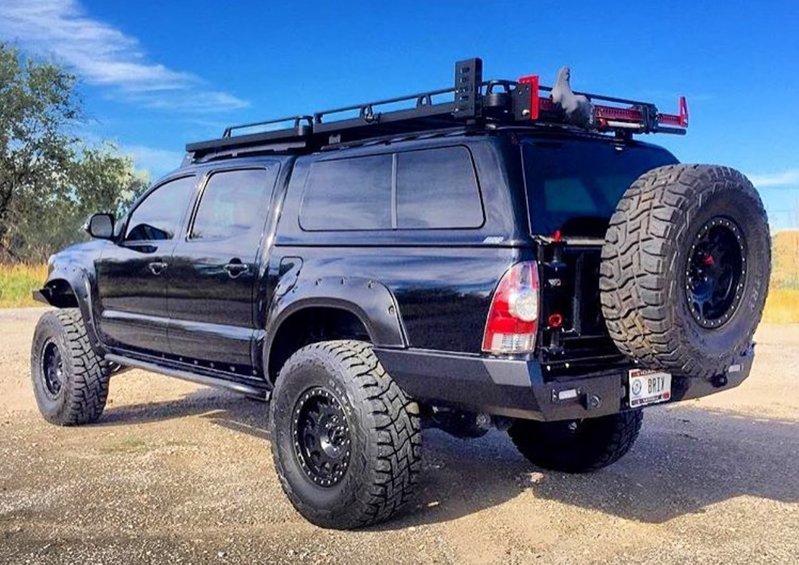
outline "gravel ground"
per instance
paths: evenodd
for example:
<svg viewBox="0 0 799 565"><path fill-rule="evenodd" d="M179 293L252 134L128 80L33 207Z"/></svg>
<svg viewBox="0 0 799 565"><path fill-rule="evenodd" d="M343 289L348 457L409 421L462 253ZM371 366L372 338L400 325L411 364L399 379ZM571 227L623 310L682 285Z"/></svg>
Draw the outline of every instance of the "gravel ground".
<svg viewBox="0 0 799 565"><path fill-rule="evenodd" d="M324 531L305 522L283 497L272 463L263 403L137 370L114 378L104 418L95 426L58 429L39 418L29 383L29 344L40 310L0 310L0 563L241 563L258 562L373 563L377 562L508 563L799 563L799 399L795 369L799 366L799 326L763 326L758 333L758 355L752 377L737 389L705 399L647 410L643 432L631 454L612 467L591 475L575 476L541 471L523 461L504 434L493 432L478 440L460 441L435 430L425 432L425 459L417 505L398 519L363 532Z"/></svg>

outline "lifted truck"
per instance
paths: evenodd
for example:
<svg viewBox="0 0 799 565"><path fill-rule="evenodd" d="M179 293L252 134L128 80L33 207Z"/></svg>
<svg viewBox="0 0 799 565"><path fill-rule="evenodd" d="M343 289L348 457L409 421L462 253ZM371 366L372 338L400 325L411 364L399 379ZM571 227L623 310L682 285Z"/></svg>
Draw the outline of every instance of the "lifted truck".
<svg viewBox="0 0 799 565"><path fill-rule="evenodd" d="M387 519L410 499L420 468L423 421L461 437L478 437L492 425L506 430L523 455L540 467L573 472L596 470L622 458L638 436L644 406L699 397L736 386L749 375L753 357L752 338L765 301L770 269L769 227L760 198L745 176L727 167L680 164L667 150L632 139L635 133L685 133L689 115L683 98L677 115L662 114L650 103L572 92L566 68L553 88L539 85L538 77L484 81L479 58L457 63L454 87L281 120L229 127L221 138L187 145L186 162L143 194L123 219L96 213L86 226L93 239L51 256L47 281L35 296L54 307L38 323L32 346L32 378L39 409L48 421L65 426L90 423L102 416L111 376L120 368L137 367L269 400L272 452L286 494L302 516L323 527L354 528Z"/></svg>

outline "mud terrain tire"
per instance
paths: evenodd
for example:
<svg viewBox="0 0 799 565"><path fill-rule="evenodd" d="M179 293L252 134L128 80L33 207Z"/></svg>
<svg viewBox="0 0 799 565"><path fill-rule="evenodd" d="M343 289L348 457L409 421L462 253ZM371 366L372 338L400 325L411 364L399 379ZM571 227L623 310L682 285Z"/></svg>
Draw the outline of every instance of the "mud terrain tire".
<svg viewBox="0 0 799 565"><path fill-rule="evenodd" d="M105 406L109 390L110 367L92 348L80 311L74 308L49 311L41 317L35 329L31 353L31 372L35 397L42 416L50 423L67 426L91 423L100 418Z"/></svg>
<svg viewBox="0 0 799 565"><path fill-rule="evenodd" d="M314 343L302 348L292 355L280 371L270 407L270 415L273 457L282 486L293 505L310 522L325 528L350 529L370 525L388 519L410 501L421 465L421 430L418 405L407 397L381 366L368 343L351 340Z"/></svg>
<svg viewBox="0 0 799 565"><path fill-rule="evenodd" d="M626 190L611 219L602 251L600 283L602 309L610 335L622 353L641 362L643 366L696 377L709 377L724 374L749 347L763 310L770 273L770 237L766 213L759 196L749 180L739 172L726 167L703 165L672 165L654 169L642 175Z"/></svg>
<svg viewBox="0 0 799 565"><path fill-rule="evenodd" d="M508 434L520 453L535 465L550 470L573 473L590 472L607 466L617 461L629 451L637 438L642 425L643 415L642 410L632 410L607 416L577 421L540 422L536 421L518 420L508 430Z"/></svg>

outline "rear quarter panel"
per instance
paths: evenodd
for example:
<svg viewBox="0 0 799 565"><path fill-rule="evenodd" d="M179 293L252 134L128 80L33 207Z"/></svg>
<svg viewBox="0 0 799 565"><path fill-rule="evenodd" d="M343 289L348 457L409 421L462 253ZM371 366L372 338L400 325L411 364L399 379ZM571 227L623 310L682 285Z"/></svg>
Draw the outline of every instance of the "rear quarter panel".
<svg viewBox="0 0 799 565"><path fill-rule="evenodd" d="M299 280L358 279L373 280L389 289L397 306L406 345L414 348L479 353L491 296L501 276L514 262L532 257L533 251L527 228L526 208L518 164L518 148L509 147L505 139L486 136L471 138L465 136L455 139L438 139L410 144L396 143L383 148L346 149L346 156L370 155L377 152L451 145L466 145L471 153L478 178L486 220L481 227L472 229L373 230L359 231L303 231L298 219L309 166L320 154L297 159L284 203L262 293L273 292L282 277L281 266L292 257L301 257ZM352 301L357 304L359 295L353 292ZM267 322L267 313L263 313L263 323Z"/></svg>

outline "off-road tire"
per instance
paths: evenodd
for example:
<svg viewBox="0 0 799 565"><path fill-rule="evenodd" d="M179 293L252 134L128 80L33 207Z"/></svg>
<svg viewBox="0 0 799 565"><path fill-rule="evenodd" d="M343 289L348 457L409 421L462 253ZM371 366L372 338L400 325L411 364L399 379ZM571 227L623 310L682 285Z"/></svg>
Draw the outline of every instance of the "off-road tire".
<svg viewBox="0 0 799 565"><path fill-rule="evenodd" d="M643 412L638 409L607 416L577 421L542 422L523 420L516 420L508 430L509 436L521 454L536 466L546 469L571 473L578 473L594 471L616 462L630 450L639 434L643 419Z"/></svg>
<svg viewBox="0 0 799 565"><path fill-rule="evenodd" d="M71 426L92 423L99 419L105 407L109 389L110 367L92 348L80 311L74 308L49 311L41 317L35 329L31 353L31 372L35 397L42 416L50 423L65 426ZM60 354L63 380L57 393L51 393L46 384L43 365L43 354L48 344L53 344Z"/></svg>
<svg viewBox="0 0 799 565"><path fill-rule="evenodd" d="M612 216L602 251L600 283L602 309L609 333L620 351L647 367L695 377L711 377L724 374L750 346L754 332L760 320L767 293L770 273L770 237L766 214L759 196L749 180L739 172L726 167L703 165L672 165L654 169L642 175L628 188ZM744 267L737 306L730 309L730 318L718 321L718 327L703 327L692 315L688 297L688 263L693 243L716 218L733 223L736 234L745 242Z"/></svg>
<svg viewBox="0 0 799 565"><path fill-rule="evenodd" d="M294 507L309 521L321 527L339 529L351 529L378 523L393 515L411 500L421 463L421 429L418 405L407 397L382 367L368 343L349 340L314 343L302 348L292 355L281 369L272 397L270 415L273 457L282 486ZM293 415L300 399L306 392L322 386L338 400L348 421L351 440L351 459L342 479L332 486L320 486L311 480L301 466L294 446Z"/></svg>

